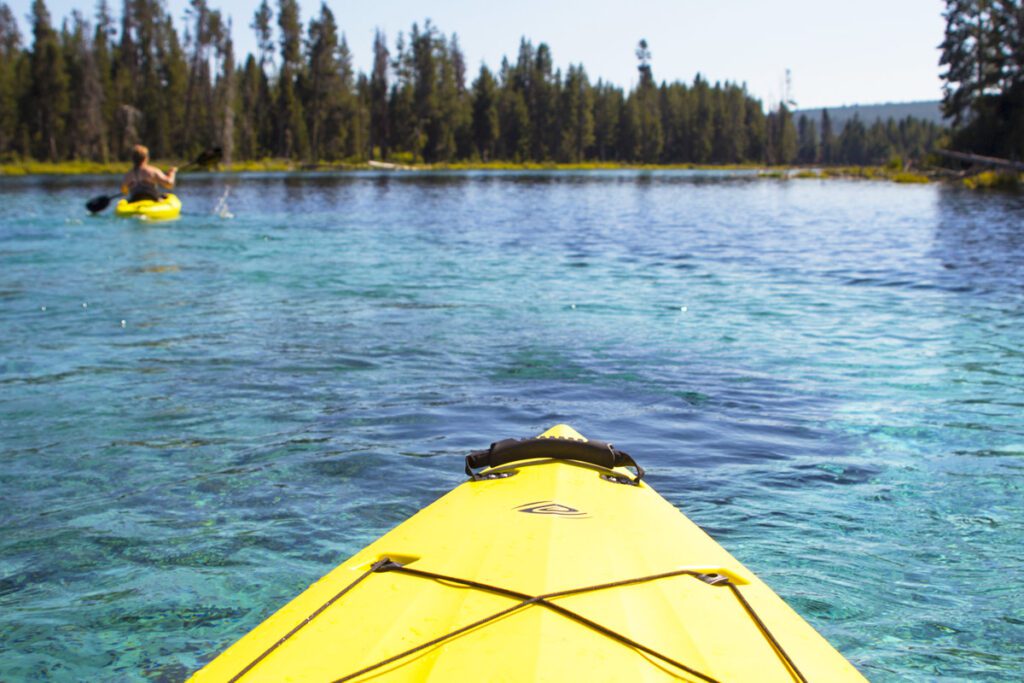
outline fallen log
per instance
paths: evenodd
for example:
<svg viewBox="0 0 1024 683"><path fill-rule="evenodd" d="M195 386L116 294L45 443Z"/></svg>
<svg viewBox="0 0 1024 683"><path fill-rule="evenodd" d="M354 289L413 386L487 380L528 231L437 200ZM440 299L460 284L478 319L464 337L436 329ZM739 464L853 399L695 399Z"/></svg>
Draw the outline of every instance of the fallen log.
<svg viewBox="0 0 1024 683"><path fill-rule="evenodd" d="M940 149L935 151L940 155L952 159L977 165L1014 170L1020 172L1024 172L1024 162L1019 162L1000 158Z"/></svg>
<svg viewBox="0 0 1024 683"><path fill-rule="evenodd" d="M405 165L373 160L367 161L367 165L371 168L383 170L415 170L413 167Z"/></svg>

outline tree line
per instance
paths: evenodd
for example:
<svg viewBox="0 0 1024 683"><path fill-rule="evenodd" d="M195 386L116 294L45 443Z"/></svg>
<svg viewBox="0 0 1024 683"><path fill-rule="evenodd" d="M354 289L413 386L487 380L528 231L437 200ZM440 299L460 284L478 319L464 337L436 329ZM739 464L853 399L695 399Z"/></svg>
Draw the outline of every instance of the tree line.
<svg viewBox="0 0 1024 683"><path fill-rule="evenodd" d="M370 73L357 72L344 34L326 3L304 25L296 0L261 1L250 24L256 38L256 53L237 61L233 45L231 19L202 0L190 0L181 33L161 0L125 0L117 22L106 0L99 0L92 22L77 9L56 28L43 0L33 0L30 16L31 40L28 45L9 7L0 1L0 155L6 158L122 160L133 143L144 142L156 158L183 158L217 145L228 161L277 157L313 162L378 159L428 163L457 161L687 163L883 163L895 155L913 159L926 155L942 132L938 126L915 119L866 124L855 119L836 132L824 111L820 125L806 117L795 118L785 102L766 107L739 83L712 83L698 74L692 83L656 81L646 40L636 46L638 81L629 91L603 80L591 81L582 63L557 69L549 46L522 39L514 60L505 57L495 72L483 64L471 78L457 35L447 36L429 21L397 36L392 46L380 30L375 36Z"/></svg>
<svg viewBox="0 0 1024 683"><path fill-rule="evenodd" d="M1024 3L1020 0L946 0L945 21L945 36L941 45L944 87L943 107L945 117L952 119L954 147L962 151L1019 159L1024 158Z"/></svg>

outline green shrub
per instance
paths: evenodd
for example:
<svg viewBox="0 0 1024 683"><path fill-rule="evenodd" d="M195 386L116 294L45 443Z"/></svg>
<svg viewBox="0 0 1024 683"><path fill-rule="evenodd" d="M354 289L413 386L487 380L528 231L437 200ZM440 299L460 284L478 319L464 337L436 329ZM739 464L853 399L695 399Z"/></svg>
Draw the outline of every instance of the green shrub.
<svg viewBox="0 0 1024 683"><path fill-rule="evenodd" d="M964 185L971 189L983 189L1014 190L1019 189L1021 182L1021 178L1018 173L1003 171L985 171L974 176L968 177L963 180Z"/></svg>
<svg viewBox="0 0 1024 683"><path fill-rule="evenodd" d="M927 176L910 172L900 172L892 175L891 180L896 183L913 184L926 184L930 182L930 180Z"/></svg>

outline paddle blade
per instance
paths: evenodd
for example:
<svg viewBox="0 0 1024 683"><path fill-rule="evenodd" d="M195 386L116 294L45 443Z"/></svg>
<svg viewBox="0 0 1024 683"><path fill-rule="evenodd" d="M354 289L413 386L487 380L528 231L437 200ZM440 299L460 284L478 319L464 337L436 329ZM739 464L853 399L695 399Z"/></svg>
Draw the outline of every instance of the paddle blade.
<svg viewBox="0 0 1024 683"><path fill-rule="evenodd" d="M87 202L86 207L91 213L96 213L102 211L108 207L111 201L112 197L105 195L94 198Z"/></svg>
<svg viewBox="0 0 1024 683"><path fill-rule="evenodd" d="M216 147L205 151L198 157L194 163L194 165L205 168L220 162L223 157L223 151L221 147Z"/></svg>

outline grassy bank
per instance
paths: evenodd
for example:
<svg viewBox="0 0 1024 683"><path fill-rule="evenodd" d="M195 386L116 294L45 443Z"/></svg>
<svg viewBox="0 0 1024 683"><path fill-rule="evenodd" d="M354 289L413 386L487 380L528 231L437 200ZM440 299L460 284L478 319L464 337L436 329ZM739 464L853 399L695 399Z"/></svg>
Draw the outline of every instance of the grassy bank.
<svg viewBox="0 0 1024 683"><path fill-rule="evenodd" d="M56 175L116 174L123 174L131 167L127 163L112 163L81 161L53 162L30 161L7 162L0 164L0 176Z"/></svg>
<svg viewBox="0 0 1024 683"><path fill-rule="evenodd" d="M127 172L131 166L129 162L93 162L87 161L41 162L31 160L0 163L0 176L57 175L121 175ZM230 167L224 166L220 170L230 172L286 171L302 170L302 166L286 159L265 159L233 163ZM173 166L183 167L189 162L177 160L157 160L152 163L163 169ZM355 167L349 164L349 168Z"/></svg>
<svg viewBox="0 0 1024 683"><path fill-rule="evenodd" d="M1020 174L1006 171L987 171L970 177L964 178L962 182L966 187L976 190L1020 190L1024 184L1024 174Z"/></svg>
<svg viewBox="0 0 1024 683"><path fill-rule="evenodd" d="M558 171L681 170L762 172L766 177L779 177L792 174L796 170L786 167L766 167L760 164L643 164L608 162L565 163L545 162L517 162L495 161L491 162L459 162L435 164L400 164L396 170L425 171ZM127 162L112 162L108 163L80 161L56 162L19 161L0 163L0 176L113 174L123 174L131 167ZM218 171L230 173L265 172L358 171L373 170L368 163L351 161L310 163L268 158L258 160L236 161L229 165L221 165ZM183 166L188 162L176 160L159 160L154 162L158 167Z"/></svg>
<svg viewBox="0 0 1024 683"><path fill-rule="evenodd" d="M560 163L552 162L526 162L522 163L499 161L492 162L460 162L444 164L425 165L421 167L436 170L530 171L564 170L569 171L660 170L697 170L720 171L755 171L763 169L764 165L754 164L722 164L718 165L682 164L650 164L607 162Z"/></svg>
<svg viewBox="0 0 1024 683"><path fill-rule="evenodd" d="M924 184L940 178L935 174L913 172L887 166L846 166L842 167L826 167L814 169L775 169L763 171L760 176L786 180L791 179L852 179L894 182L904 184Z"/></svg>
<svg viewBox="0 0 1024 683"><path fill-rule="evenodd" d="M783 180L828 179L850 179L893 182L904 184L920 184L940 180L950 180L950 172L939 169L920 172L903 170L892 166L852 166L809 168L795 167L768 167L756 164L727 164L717 165L683 164L664 165L593 162L579 163L529 162L521 163L496 161L492 162L460 162L441 164L416 164L399 166L399 171L569 171L666 170L733 171L755 172L759 178ZM126 162L91 162L87 161L41 162L31 160L0 163L0 176L62 175L121 175L130 167ZM219 171L229 173L271 172L356 171L375 170L365 163L352 161L309 164L286 159L261 159L236 162L221 166ZM965 178L957 177L952 179L971 189L1020 190L1024 185L1024 176L1002 172L985 172ZM184 166L187 161L159 160L156 165L164 169L173 165Z"/></svg>

